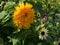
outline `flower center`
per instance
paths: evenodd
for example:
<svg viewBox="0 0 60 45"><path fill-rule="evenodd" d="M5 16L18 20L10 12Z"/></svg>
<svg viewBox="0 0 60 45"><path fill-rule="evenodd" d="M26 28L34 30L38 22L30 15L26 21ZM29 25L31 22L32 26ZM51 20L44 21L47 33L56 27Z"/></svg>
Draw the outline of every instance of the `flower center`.
<svg viewBox="0 0 60 45"><path fill-rule="evenodd" d="M25 13L23 17L26 18L27 17L27 13Z"/></svg>
<svg viewBox="0 0 60 45"><path fill-rule="evenodd" d="M41 35L44 35L45 33L46 32L41 32Z"/></svg>
<svg viewBox="0 0 60 45"><path fill-rule="evenodd" d="M60 45L60 42L57 44Z"/></svg>

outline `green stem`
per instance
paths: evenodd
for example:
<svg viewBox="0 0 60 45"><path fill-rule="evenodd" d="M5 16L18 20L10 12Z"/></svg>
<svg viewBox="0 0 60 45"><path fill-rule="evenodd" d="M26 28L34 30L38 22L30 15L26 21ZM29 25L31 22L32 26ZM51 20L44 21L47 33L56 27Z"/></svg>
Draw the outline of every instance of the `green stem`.
<svg viewBox="0 0 60 45"><path fill-rule="evenodd" d="M24 45L24 40L22 38L22 45Z"/></svg>

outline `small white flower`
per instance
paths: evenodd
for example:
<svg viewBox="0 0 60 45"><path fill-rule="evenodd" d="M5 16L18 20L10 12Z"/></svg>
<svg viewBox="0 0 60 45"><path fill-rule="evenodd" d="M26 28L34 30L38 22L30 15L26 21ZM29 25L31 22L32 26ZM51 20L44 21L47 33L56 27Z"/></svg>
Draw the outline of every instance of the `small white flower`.
<svg viewBox="0 0 60 45"><path fill-rule="evenodd" d="M44 28L42 28L39 32L39 39L43 40L44 38L45 40L48 35L48 30Z"/></svg>
<svg viewBox="0 0 60 45"><path fill-rule="evenodd" d="M53 45L60 45L60 39L58 39L58 40L53 42Z"/></svg>

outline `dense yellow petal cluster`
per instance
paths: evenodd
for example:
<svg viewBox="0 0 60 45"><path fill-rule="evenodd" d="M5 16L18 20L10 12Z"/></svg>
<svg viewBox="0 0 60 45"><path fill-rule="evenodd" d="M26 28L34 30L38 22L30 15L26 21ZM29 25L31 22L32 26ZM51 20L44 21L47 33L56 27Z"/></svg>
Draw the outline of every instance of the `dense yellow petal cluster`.
<svg viewBox="0 0 60 45"><path fill-rule="evenodd" d="M28 29L30 26L30 25L34 23L34 19L33 21L34 17L34 9L32 8L33 6L29 3L26 2L24 5L24 2L20 2L18 6L15 7L15 10L13 16L13 23L19 28L24 28Z"/></svg>

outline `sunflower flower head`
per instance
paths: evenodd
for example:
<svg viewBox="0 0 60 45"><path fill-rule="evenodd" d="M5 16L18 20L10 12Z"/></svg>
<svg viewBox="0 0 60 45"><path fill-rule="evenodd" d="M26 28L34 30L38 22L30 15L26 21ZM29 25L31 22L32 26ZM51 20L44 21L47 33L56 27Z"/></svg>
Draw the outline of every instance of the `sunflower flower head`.
<svg viewBox="0 0 60 45"><path fill-rule="evenodd" d="M46 28L42 28L39 32L39 39L43 40L44 38L45 40L48 35L48 30Z"/></svg>
<svg viewBox="0 0 60 45"><path fill-rule="evenodd" d="M28 29L31 25L32 24L34 23L34 19L33 21L34 17L34 9L31 7L33 7L32 4L25 2L27 3L21 2L20 2L18 6L15 7L15 10L13 14L13 23L19 28L23 28Z"/></svg>

